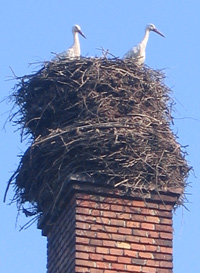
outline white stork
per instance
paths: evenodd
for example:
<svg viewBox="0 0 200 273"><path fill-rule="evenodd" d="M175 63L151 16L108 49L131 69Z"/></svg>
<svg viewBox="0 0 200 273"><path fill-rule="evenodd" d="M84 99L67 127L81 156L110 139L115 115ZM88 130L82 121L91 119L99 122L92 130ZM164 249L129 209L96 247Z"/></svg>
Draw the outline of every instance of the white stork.
<svg viewBox="0 0 200 273"><path fill-rule="evenodd" d="M132 59L134 60L136 64L140 65L144 64L145 58L145 53L146 47L149 37L150 30L155 32L163 37L166 37L159 31L158 31L154 24L148 24L145 29L145 34L143 39L139 44L135 46L124 55L123 59Z"/></svg>
<svg viewBox="0 0 200 273"><path fill-rule="evenodd" d="M73 36L74 38L74 42L72 46L67 50L61 53L56 55L57 56L53 58L54 61L58 61L64 59L71 59L71 60L75 59L79 59L80 57L81 52L80 48L80 44L79 40L78 33L84 37L85 38L86 38L84 34L83 34L79 25L74 25L72 29Z"/></svg>

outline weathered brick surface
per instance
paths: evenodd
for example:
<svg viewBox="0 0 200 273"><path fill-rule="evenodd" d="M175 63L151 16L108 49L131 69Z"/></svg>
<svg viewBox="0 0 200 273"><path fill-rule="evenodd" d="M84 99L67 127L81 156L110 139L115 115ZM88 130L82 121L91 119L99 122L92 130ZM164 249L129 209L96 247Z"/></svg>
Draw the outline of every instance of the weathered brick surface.
<svg viewBox="0 0 200 273"><path fill-rule="evenodd" d="M172 273L172 240L173 236L172 221L172 205L164 205L157 202L144 202L140 200L132 200L120 198L106 197L81 193L76 193L71 201L63 210L56 222L49 231L47 235L48 239L48 273L113 273L138 272L159 273Z"/></svg>

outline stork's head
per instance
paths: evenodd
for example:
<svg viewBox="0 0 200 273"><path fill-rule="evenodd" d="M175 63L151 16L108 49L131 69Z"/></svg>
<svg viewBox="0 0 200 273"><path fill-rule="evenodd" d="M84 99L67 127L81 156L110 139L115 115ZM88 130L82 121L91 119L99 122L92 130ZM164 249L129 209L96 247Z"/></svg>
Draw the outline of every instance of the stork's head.
<svg viewBox="0 0 200 273"><path fill-rule="evenodd" d="M74 25L72 29L72 32L75 33L77 32L78 33L84 37L85 38L86 38L84 34L83 34L79 25Z"/></svg>
<svg viewBox="0 0 200 273"><path fill-rule="evenodd" d="M153 31L162 36L162 37L166 37L158 30L157 29L154 24L148 24L146 28L146 31L148 28L149 31Z"/></svg>

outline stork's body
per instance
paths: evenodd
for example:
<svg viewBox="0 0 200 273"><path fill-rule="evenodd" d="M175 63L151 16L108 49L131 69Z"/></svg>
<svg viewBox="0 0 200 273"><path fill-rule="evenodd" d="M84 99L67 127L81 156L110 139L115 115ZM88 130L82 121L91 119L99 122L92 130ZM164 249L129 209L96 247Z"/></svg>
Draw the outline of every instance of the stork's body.
<svg viewBox="0 0 200 273"><path fill-rule="evenodd" d="M84 34L83 34L79 25L75 25L74 27L73 25L72 31L74 39L74 42L72 46L67 50L57 55L53 60L60 61L58 60L67 59L71 59L71 60L75 59L79 59L80 57L81 52L80 48L80 44L78 34L80 34L85 38L86 38Z"/></svg>
<svg viewBox="0 0 200 273"><path fill-rule="evenodd" d="M144 64L145 59L146 55L146 47L149 37L150 30L151 31L153 31L157 33L163 37L165 37L161 32L157 30L155 26L152 24L148 24L145 30L145 34L143 39L142 40L139 44L135 46L124 55L123 59L133 59L136 64L140 65Z"/></svg>

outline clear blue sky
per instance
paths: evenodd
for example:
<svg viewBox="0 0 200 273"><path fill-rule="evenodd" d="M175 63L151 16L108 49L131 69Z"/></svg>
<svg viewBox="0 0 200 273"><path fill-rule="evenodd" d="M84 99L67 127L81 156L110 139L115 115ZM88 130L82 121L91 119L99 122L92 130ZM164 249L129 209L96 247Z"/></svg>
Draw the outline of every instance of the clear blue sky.
<svg viewBox="0 0 200 273"><path fill-rule="evenodd" d="M119 0L111 1L106 0L96 1L36 0L32 1L28 0L9 0L0 2L0 26L1 40L0 47L1 63L0 83L1 89L0 100L9 95L16 81L7 81L12 74L9 65L15 71L16 75L21 76L32 72L33 67L27 65L32 62L50 60L52 56L51 52L61 52L71 46L72 42L71 27L75 24L79 24L88 40L80 38L82 52L82 56L99 56L100 52L96 48L102 47L109 50L116 56L122 57L131 47L140 41L144 34L144 29L147 23L153 23L166 35L165 39L152 32L147 47L146 64L155 69L165 69L166 77L166 84L173 89L172 96L176 103L176 108L173 114L175 118L175 124L173 130L178 133L179 141L182 145L188 145L187 150L188 154L187 159L196 172L191 174L188 180L191 186L186 189L190 203L186 204L190 212L182 208L177 209L174 215L174 273L200 272L200 212L200 173L199 169L200 163L200 71L199 35L200 23L199 15L200 5L199 0L167 1L154 0L144 1ZM27 230L19 232L20 228L27 220L23 215L19 215L17 225L15 227L17 212L15 204L11 206L2 203L7 181L18 165L19 159L18 155L27 149L27 142L20 143L20 131L15 132L16 128L7 123L4 131L3 126L12 105L4 101L0 106L0 164L1 168L0 179L0 213L1 217L0 248L0 264L1 272L7 273L16 272L25 273L46 272L46 238L42 237L35 224ZM9 191L8 200L12 197L12 191Z"/></svg>

